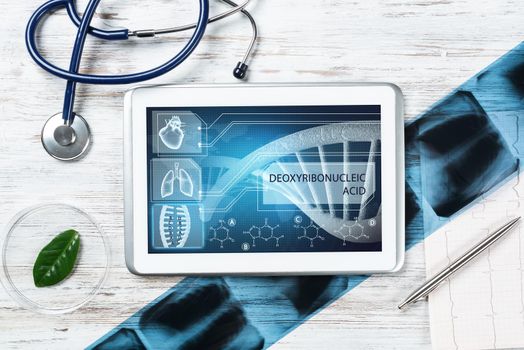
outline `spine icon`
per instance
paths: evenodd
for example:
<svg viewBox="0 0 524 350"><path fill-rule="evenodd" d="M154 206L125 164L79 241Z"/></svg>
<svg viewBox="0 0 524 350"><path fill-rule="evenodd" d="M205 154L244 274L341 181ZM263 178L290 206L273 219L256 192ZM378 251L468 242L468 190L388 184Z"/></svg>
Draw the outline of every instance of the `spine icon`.
<svg viewBox="0 0 524 350"><path fill-rule="evenodd" d="M180 248L184 247L188 239L191 228L191 220L188 207L184 205L173 206L169 205L164 205L161 210L159 220L159 232L161 241L164 248Z"/></svg>

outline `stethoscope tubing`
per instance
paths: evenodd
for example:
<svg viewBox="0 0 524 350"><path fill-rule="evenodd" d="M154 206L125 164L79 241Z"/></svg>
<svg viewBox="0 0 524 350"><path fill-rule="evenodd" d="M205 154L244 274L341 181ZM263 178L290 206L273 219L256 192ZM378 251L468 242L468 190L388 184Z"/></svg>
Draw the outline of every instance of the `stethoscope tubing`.
<svg viewBox="0 0 524 350"><path fill-rule="evenodd" d="M88 31L89 34L100 39L109 40L127 40L129 37L129 30L127 29L106 30L102 30L89 26ZM82 20L78 14L78 12L76 9L74 0L66 0L66 9L69 17L76 27L80 27L80 24Z"/></svg>
<svg viewBox="0 0 524 350"><path fill-rule="evenodd" d="M200 9L196 27L190 39L177 55L165 63L155 68L145 71L136 73L121 75L96 75L77 73L79 72L65 70L47 61L39 52L36 41L36 32L39 24L45 15L56 9L63 7L67 8L70 15L74 22L78 17L70 14L76 12L73 4L73 0L50 0L37 9L30 19L26 31L26 45L31 56L34 60L41 68L54 75L63 79L77 83L90 84L111 85L130 84L153 79L167 73L175 68L188 58L198 45L202 38L205 32L209 17L209 0L199 0ZM97 33L96 36L105 36L111 40L117 40L122 39L124 31L117 31L105 32L101 30L89 27L92 18L86 18L87 10L83 17L89 20L82 26L83 20L81 20L75 45L73 52L73 56L77 53L82 53L82 48L76 46L84 46L86 33ZM100 0L90 0L88 7L96 9ZM84 35L84 40L77 40L82 37Z"/></svg>
<svg viewBox="0 0 524 350"><path fill-rule="evenodd" d="M70 73L78 73L88 31L91 21L100 2L100 0L91 0L88 5L77 31L77 35L75 41L71 58L69 70ZM71 124L74 119L74 114L73 109L76 90L76 82L68 79L65 91L63 107L63 113L62 115L64 120Z"/></svg>
<svg viewBox="0 0 524 350"><path fill-rule="evenodd" d="M147 37L165 34L168 34L181 32L196 28L197 22L193 23L179 26L160 29L156 29L138 30L128 31L128 36ZM238 4L228 0L221 0L224 2L234 7L229 10L216 15L208 19L208 24L214 23L230 16L236 13L241 12L245 13L247 11L245 9L251 0L246 0L242 3Z"/></svg>

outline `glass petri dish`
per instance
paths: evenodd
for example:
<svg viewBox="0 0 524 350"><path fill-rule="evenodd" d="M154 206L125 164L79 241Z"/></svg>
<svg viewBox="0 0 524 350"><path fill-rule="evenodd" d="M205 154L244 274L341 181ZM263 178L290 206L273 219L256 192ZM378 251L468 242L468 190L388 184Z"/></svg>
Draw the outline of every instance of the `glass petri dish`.
<svg viewBox="0 0 524 350"><path fill-rule="evenodd" d="M10 296L22 306L33 311L46 314L60 314L74 311L89 302L96 294L104 283L108 273L110 262L110 250L107 239L100 228L90 216L78 208L65 204L47 204L29 208L17 214L7 226L2 247L2 266L0 270L2 283ZM41 249L45 246L58 234L69 229L76 229L80 235L80 247L75 268L69 276L58 284L48 287L39 288L34 285L32 270L34 263Z"/></svg>

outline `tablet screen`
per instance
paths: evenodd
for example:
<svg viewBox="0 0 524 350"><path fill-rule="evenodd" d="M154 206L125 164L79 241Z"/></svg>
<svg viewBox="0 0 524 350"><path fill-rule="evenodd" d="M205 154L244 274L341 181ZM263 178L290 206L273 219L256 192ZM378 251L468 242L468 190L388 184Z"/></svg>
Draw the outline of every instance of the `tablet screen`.
<svg viewBox="0 0 524 350"><path fill-rule="evenodd" d="M148 217L149 253L224 253L356 251L375 252L382 250L381 203L381 147L380 136L381 108L377 105L347 106L303 106L147 108Z"/></svg>

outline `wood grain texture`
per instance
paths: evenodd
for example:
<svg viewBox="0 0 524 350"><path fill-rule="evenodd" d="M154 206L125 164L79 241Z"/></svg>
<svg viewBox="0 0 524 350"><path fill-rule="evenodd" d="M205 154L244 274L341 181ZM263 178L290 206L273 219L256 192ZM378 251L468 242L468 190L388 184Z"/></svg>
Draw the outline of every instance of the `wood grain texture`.
<svg viewBox="0 0 524 350"><path fill-rule="evenodd" d="M35 348L74 349L89 344L178 281L176 277L136 277L125 268L123 246L122 121L123 94L130 86L103 87L80 85L75 111L87 118L94 133L92 150L82 161L71 163L58 162L45 154L39 140L41 127L47 118L61 109L64 83L39 69L29 58L23 40L26 21L41 0L14 1L0 0L0 176L0 224L4 227L16 212L30 205L46 202L65 202L83 208L99 222L110 239L113 259L110 275L100 294L85 307L71 314L60 316L36 315L21 308L0 289L0 349ZM395 83L402 88L406 99L406 118L414 117L469 77L523 40L524 4L519 0L380 0L358 1L334 0L254 0L250 8L260 27L260 37L249 75L250 82L313 82L386 81ZM281 340L274 348L341 348L364 349L384 348L417 349L430 347L427 309L423 302L401 313L396 310L396 303L424 277L423 248L420 244L408 253L405 268L398 274L374 276ZM150 83L236 83L230 72L243 53L251 33L248 22L240 17L210 25L206 36L192 57L177 70ZM143 69L165 61L183 45L187 34L110 44L89 38L83 62L83 71L99 74L121 73ZM108 0L102 2L95 22L100 25L136 29L184 23L195 18L196 1L149 1L146 7L138 0L121 1ZM58 65L67 66L75 32L64 12L59 12L42 27L40 43ZM214 11L224 7L213 2ZM77 4L80 9L87 3L83 0Z"/></svg>

